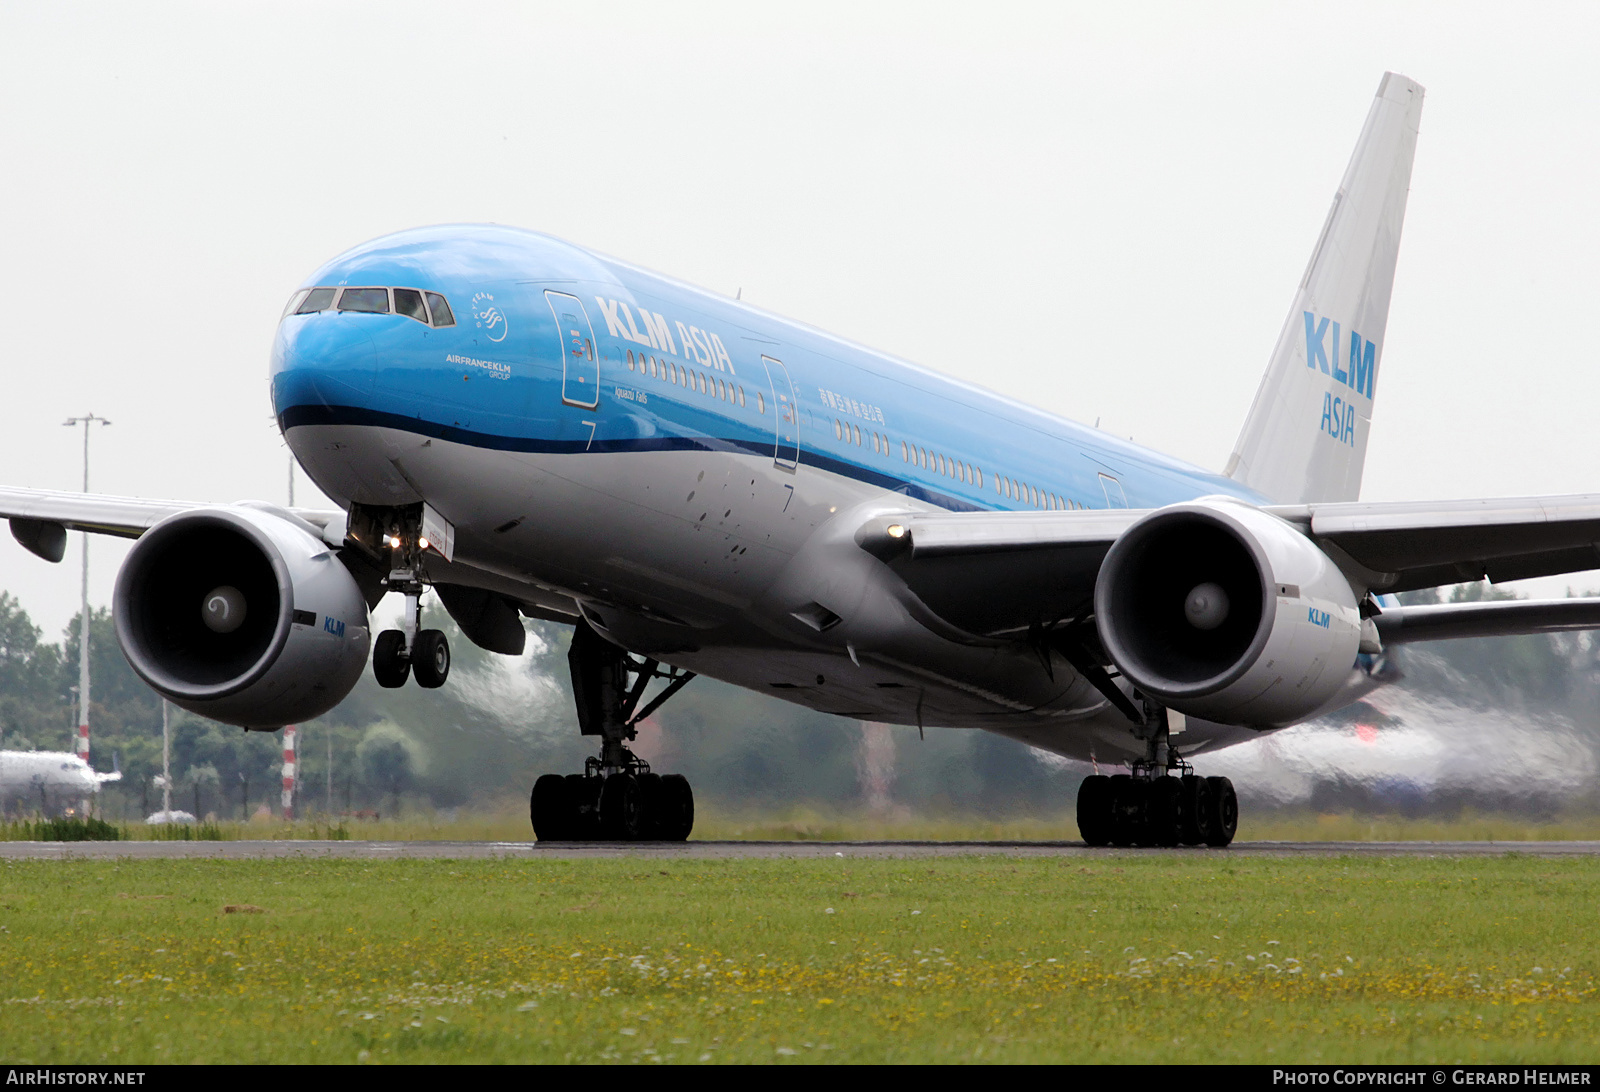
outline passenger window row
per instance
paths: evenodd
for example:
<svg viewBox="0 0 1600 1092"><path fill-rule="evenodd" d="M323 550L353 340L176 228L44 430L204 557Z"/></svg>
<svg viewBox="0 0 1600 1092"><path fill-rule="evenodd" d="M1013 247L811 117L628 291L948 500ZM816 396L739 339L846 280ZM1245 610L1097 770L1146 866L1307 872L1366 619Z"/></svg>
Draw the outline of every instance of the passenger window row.
<svg viewBox="0 0 1600 1092"><path fill-rule="evenodd" d="M902 453L903 461L925 468L962 482L982 487L985 477L981 468L928 449L902 441Z"/></svg>
<svg viewBox="0 0 1600 1092"><path fill-rule="evenodd" d="M1085 510L1087 506L1045 490L999 475L995 475L995 485L997 493L1039 509L1050 510Z"/></svg>
<svg viewBox="0 0 1600 1092"><path fill-rule="evenodd" d="M870 443L875 454L888 456L891 450L889 439L878 432L869 430L865 433L856 425L835 418L835 430L836 438L859 447Z"/></svg>
<svg viewBox="0 0 1600 1092"><path fill-rule="evenodd" d="M742 386L702 371L642 353L636 355L631 349L625 354L629 370L659 381L672 383L743 408L747 405L745 390ZM764 396L757 390L757 412L765 414Z"/></svg>
<svg viewBox="0 0 1600 1092"><path fill-rule="evenodd" d="M901 440L901 452L903 461L970 485L984 487L987 477L991 477L997 494L1043 510L1086 510L1088 506L1000 474L988 475L977 465ZM835 438L845 443L863 447L863 434L858 426L836 418L834 422ZM891 449L888 438L871 431L868 436L875 452L887 455Z"/></svg>
<svg viewBox="0 0 1600 1092"><path fill-rule="evenodd" d="M456 325L453 313L444 296L439 293L411 288L369 287L331 287L324 286L301 290L292 297L283 316L310 314L330 310L361 313L398 314L435 327L450 327Z"/></svg>

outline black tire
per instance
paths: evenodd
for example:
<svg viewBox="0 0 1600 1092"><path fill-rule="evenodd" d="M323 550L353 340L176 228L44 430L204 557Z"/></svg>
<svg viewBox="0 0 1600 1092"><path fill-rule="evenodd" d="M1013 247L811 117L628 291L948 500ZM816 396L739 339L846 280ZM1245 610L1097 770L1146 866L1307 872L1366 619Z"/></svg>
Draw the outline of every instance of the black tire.
<svg viewBox="0 0 1600 1092"><path fill-rule="evenodd" d="M1179 844L1180 832L1180 807L1181 787L1179 779L1163 775L1146 784L1146 807L1145 844L1163 847L1172 847Z"/></svg>
<svg viewBox="0 0 1600 1092"><path fill-rule="evenodd" d="M1237 829L1238 813L1237 795L1229 779L1225 777L1211 777L1206 779L1211 798L1209 812L1213 822L1213 828L1206 839L1206 844L1213 847L1226 847L1233 840Z"/></svg>
<svg viewBox="0 0 1600 1092"><path fill-rule="evenodd" d="M569 826L568 837L572 840L591 840L599 837L598 798L600 779L578 774L565 775Z"/></svg>
<svg viewBox="0 0 1600 1092"><path fill-rule="evenodd" d="M451 662L451 656L447 639L440 630L424 630L418 634L413 646L411 664L418 686L431 689L442 687L448 676Z"/></svg>
<svg viewBox="0 0 1600 1092"><path fill-rule="evenodd" d="M404 685L410 673L410 662L403 656L405 641L404 634L398 630L385 630L379 634L374 646L372 664L375 679L382 688L398 688Z"/></svg>
<svg viewBox="0 0 1600 1092"><path fill-rule="evenodd" d="M674 774L661 776L662 800L663 804L660 837L667 841L685 841L692 831L694 819L694 806L692 790L688 781L683 775Z"/></svg>
<svg viewBox="0 0 1600 1092"><path fill-rule="evenodd" d="M1142 784L1130 775L1123 774L1110 777L1110 810L1109 837L1113 845L1124 847L1138 844L1143 834L1143 802Z"/></svg>
<svg viewBox="0 0 1600 1092"><path fill-rule="evenodd" d="M1207 832L1212 829L1213 821L1209 813L1210 794L1206 779L1193 776L1184 776L1180 782L1180 842L1185 845L1201 845L1207 840Z"/></svg>
<svg viewBox="0 0 1600 1092"><path fill-rule="evenodd" d="M653 773L638 775L638 780L642 817L639 836L640 840L657 841L663 839L662 823L666 792L663 788L661 775Z"/></svg>
<svg viewBox="0 0 1600 1092"><path fill-rule="evenodd" d="M633 774L617 773L605 778L600 792L599 809L602 837L607 840L622 841L638 840L641 831L643 816L638 780Z"/></svg>
<svg viewBox="0 0 1600 1092"><path fill-rule="evenodd" d="M1111 778L1103 775L1092 775L1085 778L1081 784L1077 796L1077 821L1083 841L1090 846L1105 846L1112 842Z"/></svg>
<svg viewBox="0 0 1600 1092"><path fill-rule="evenodd" d="M538 778L533 788L530 799L530 816L536 839L540 841L570 840L573 814L565 777L555 774L547 774Z"/></svg>

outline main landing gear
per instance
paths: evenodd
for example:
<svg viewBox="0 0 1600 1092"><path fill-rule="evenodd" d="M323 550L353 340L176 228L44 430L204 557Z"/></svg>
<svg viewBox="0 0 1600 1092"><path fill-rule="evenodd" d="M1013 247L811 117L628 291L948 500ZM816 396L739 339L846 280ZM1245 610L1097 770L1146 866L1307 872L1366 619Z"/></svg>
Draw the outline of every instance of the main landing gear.
<svg viewBox="0 0 1600 1092"><path fill-rule="evenodd" d="M387 589L401 592L406 599L401 629L381 631L374 644L372 665L376 681L384 688L400 688L412 674L420 687L432 689L442 687L449 674L451 655L447 639L441 630L420 630L420 598L425 586L422 556L428 541L421 535L420 514L417 519L398 520L383 533L383 543L390 549L390 572L383 582Z"/></svg>
<svg viewBox="0 0 1600 1092"><path fill-rule="evenodd" d="M1149 717L1146 759L1132 763L1132 773L1114 776L1094 775L1084 779L1077 797L1077 820L1083 840L1091 846L1167 846L1188 845L1228 846L1237 832L1238 798L1228 777L1195 777L1191 767L1169 748L1165 709L1154 709Z"/></svg>
<svg viewBox="0 0 1600 1092"><path fill-rule="evenodd" d="M601 754L586 760L584 774L545 774L536 781L530 800L530 815L537 840L685 841L692 828L694 814L692 788L682 775L658 775L625 745L636 737L636 726L696 676L690 671L662 667L656 660L631 655L600 637L586 622L580 620L574 632L569 659L581 733L601 736ZM641 709L639 704L651 679L665 679L668 685Z"/></svg>

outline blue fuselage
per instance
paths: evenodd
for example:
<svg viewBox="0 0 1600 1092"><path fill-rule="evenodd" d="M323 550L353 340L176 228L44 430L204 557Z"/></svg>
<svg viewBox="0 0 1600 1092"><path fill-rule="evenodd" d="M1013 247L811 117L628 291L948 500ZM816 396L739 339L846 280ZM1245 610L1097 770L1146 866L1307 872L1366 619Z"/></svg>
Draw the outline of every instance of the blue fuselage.
<svg viewBox="0 0 1600 1092"><path fill-rule="evenodd" d="M558 453L723 450L762 454L856 480L951 510L1074 507L1153 507L1206 494L1250 495L1228 479L829 334L536 233L494 226L441 226L386 236L337 257L304 282L313 285L410 285L444 294L457 323L442 330L400 315L327 311L288 318L280 328L272 359L273 407L285 432L300 424L381 424L488 449ZM570 308L577 302L581 338L592 338L591 360L558 327L554 304ZM792 384L793 437L784 435L785 378ZM733 391L733 397L700 393L707 382Z"/></svg>
<svg viewBox="0 0 1600 1092"><path fill-rule="evenodd" d="M339 504L402 505L424 500L456 525L455 566L434 580L488 586L553 617L580 612L612 639L665 660L830 712L874 719L987 727L1069 754L1093 754L1090 732L1106 703L1065 664L1042 666L1034 651L966 646L913 625L895 603L877 600L844 577L861 552L837 549L837 522L875 511L1151 508L1208 494L1258 499L1231 480L804 325L539 234L494 226L439 226L383 237L337 257L306 280L279 328L272 359L272 399L280 427L308 473ZM820 631L817 611L843 622Z"/></svg>

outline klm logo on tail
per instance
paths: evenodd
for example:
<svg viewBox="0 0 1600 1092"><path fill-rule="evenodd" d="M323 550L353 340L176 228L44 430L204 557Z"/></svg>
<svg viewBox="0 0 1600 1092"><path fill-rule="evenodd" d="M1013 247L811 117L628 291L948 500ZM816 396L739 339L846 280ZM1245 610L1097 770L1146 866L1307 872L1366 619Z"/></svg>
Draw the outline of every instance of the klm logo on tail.
<svg viewBox="0 0 1600 1092"><path fill-rule="evenodd" d="M1347 353L1341 354L1341 328L1339 323L1306 311L1303 315L1305 330L1307 367L1318 368L1335 382L1347 386L1370 402L1373 397L1376 369L1376 344L1352 330L1349 334ZM1341 443L1354 446L1356 411L1354 402L1328 392L1324 396L1320 428ZM1328 340L1331 326L1331 346Z"/></svg>

